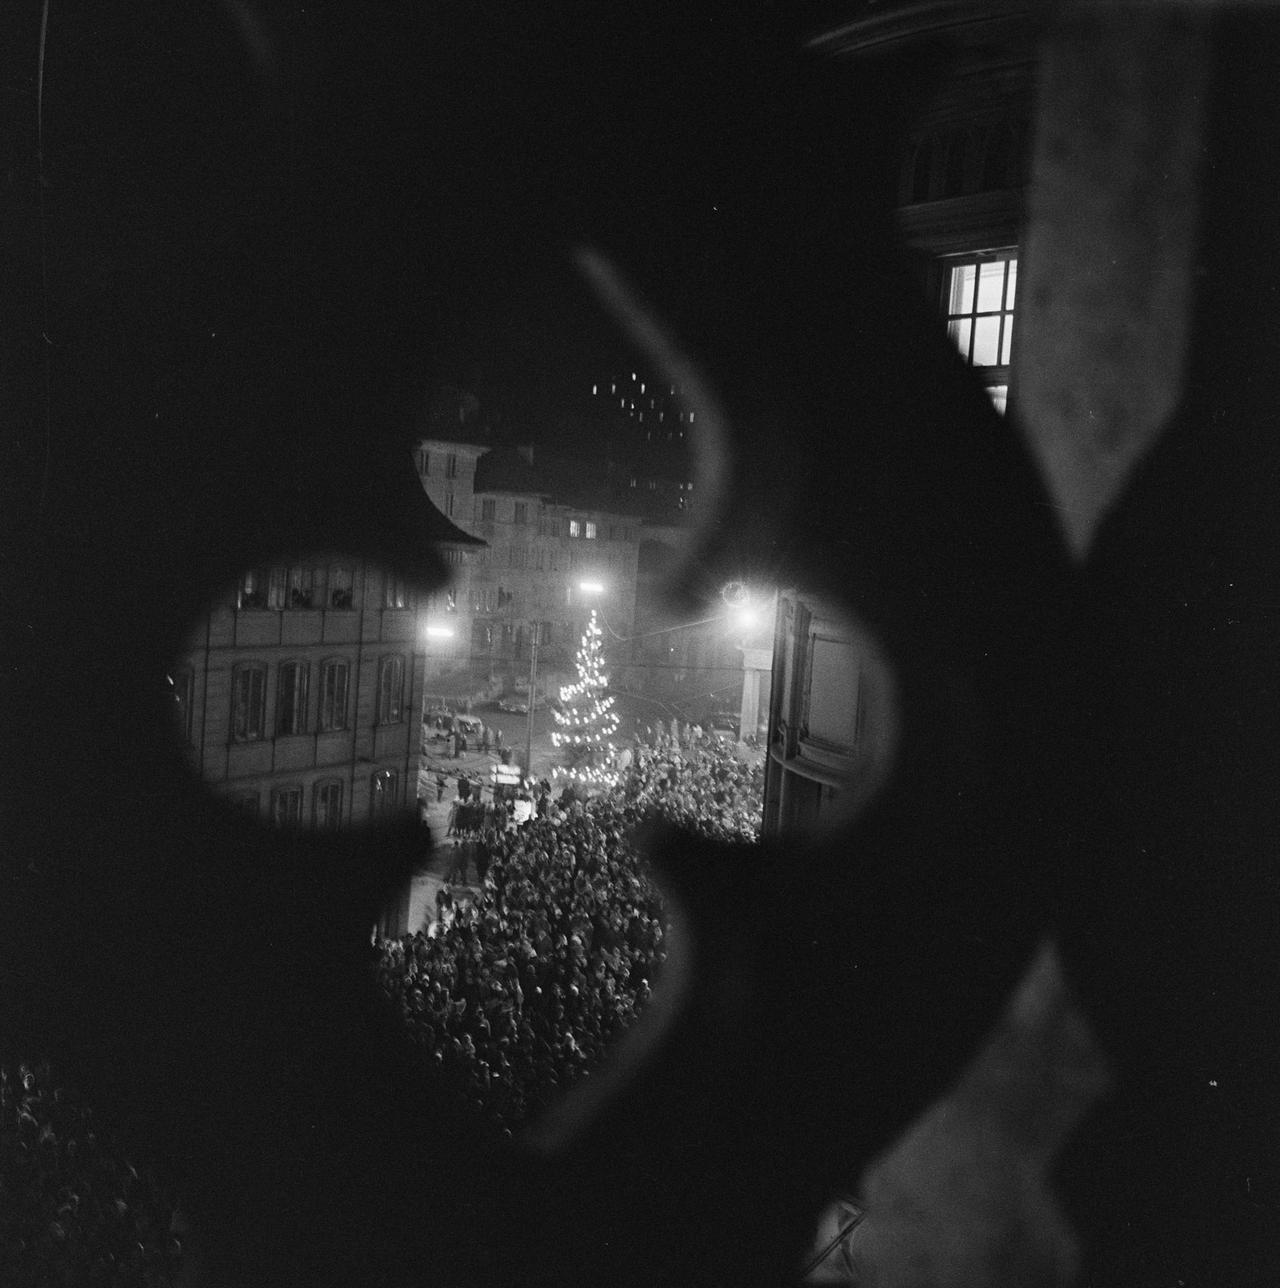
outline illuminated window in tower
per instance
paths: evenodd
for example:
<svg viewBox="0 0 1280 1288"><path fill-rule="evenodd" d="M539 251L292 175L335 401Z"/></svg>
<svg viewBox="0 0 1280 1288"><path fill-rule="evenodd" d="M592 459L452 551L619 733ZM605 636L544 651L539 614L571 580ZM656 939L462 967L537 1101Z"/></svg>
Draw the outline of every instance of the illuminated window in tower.
<svg viewBox="0 0 1280 1288"><path fill-rule="evenodd" d="M946 266L945 293L946 320L949 337L965 360L982 379L997 410L1003 413L1007 399L1017 276L1016 250L1008 250L961 261L949 261Z"/></svg>

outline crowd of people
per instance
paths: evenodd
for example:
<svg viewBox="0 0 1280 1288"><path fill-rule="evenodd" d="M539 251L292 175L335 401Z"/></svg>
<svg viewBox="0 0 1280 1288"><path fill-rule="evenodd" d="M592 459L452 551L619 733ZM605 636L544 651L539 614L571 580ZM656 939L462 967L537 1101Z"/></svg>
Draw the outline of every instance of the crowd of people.
<svg viewBox="0 0 1280 1288"><path fill-rule="evenodd" d="M758 757L749 762L739 759L724 741L692 724L683 729L674 721L671 733L659 733L651 743L640 742L619 787L627 803L644 815L657 815L685 828L726 841L754 842L759 836L762 822L763 766Z"/></svg>
<svg viewBox="0 0 1280 1288"><path fill-rule="evenodd" d="M474 861L478 889L465 900L442 887L433 923L411 935L379 942L379 981L410 1036L453 1094L501 1130L517 1127L599 1063L608 1045L630 1025L646 1002L665 958L663 906L630 839L637 825L656 815L727 841L747 841L759 834L761 772L738 761L729 747L696 730L636 747L615 787L587 799L569 786L555 798L539 790L537 810L518 824L512 815L489 823L473 839L457 842L450 876L466 878L468 862Z"/></svg>
<svg viewBox="0 0 1280 1288"><path fill-rule="evenodd" d="M44 1288L55 1285L75 1288L170 1288L182 1257L181 1222L174 1202L146 1172L134 1167L118 1144L99 1126L85 1101L53 1074L48 1064L0 1060L0 1282L8 1288Z"/></svg>

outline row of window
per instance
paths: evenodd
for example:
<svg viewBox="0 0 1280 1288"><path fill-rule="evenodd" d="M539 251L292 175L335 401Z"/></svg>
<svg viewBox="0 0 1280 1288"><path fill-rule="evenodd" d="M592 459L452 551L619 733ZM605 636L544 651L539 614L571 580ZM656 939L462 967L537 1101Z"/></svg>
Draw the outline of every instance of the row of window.
<svg viewBox="0 0 1280 1288"><path fill-rule="evenodd" d="M346 658L328 659L319 665L317 701L310 703L311 664L301 661L283 661L277 668L274 737L309 733L313 726L318 733L348 729L351 664ZM268 666L263 663L242 663L233 668L232 679L230 737L233 742L260 741L268 736L267 687ZM378 659L375 722L380 725L400 723L404 717L405 658L396 653ZM190 714L180 710L180 714L188 737L190 728Z"/></svg>
<svg viewBox="0 0 1280 1288"><path fill-rule="evenodd" d="M338 564L326 567L307 564L248 569L242 576L237 589L236 608L272 610L324 608L346 610L354 609L355 568L348 564ZM389 572L383 574L382 607L388 609L402 609L410 606L404 579Z"/></svg>
<svg viewBox="0 0 1280 1288"><path fill-rule="evenodd" d="M905 168L901 196L909 204L983 192L1001 191L1022 186L1023 146L1020 129L1009 122L999 121L980 127L963 128L928 137L920 141Z"/></svg>
<svg viewBox="0 0 1280 1288"><path fill-rule="evenodd" d="M302 784L283 784L272 789L268 798L268 818L275 827L298 828L307 823L317 831L338 830L343 824L344 782L337 778L317 780L311 788L311 803L309 816L304 812L305 792ZM379 770L370 777L370 819L377 819L394 811L399 805L399 774L392 770ZM249 816L258 817L261 808L260 794L255 791L239 793L231 799L234 805Z"/></svg>
<svg viewBox="0 0 1280 1288"><path fill-rule="evenodd" d="M428 478L431 474L431 467L434 462L439 469L439 456L437 455L434 461L430 452L424 448L419 448L416 453L416 467L420 476ZM443 464L443 473L445 478L454 480L458 475L458 458L456 454L450 453L444 455Z"/></svg>
<svg viewBox="0 0 1280 1288"><path fill-rule="evenodd" d="M536 627L540 647L553 645L554 640L553 625L551 621L489 623L478 620L473 622L472 633L472 650L478 652L487 652L495 648L502 650L519 649L527 647L532 629Z"/></svg>

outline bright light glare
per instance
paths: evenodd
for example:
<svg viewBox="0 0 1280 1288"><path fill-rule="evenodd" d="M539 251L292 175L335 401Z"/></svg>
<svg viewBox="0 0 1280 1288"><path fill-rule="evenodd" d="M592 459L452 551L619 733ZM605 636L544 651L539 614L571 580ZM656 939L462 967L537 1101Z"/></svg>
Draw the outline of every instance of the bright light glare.
<svg viewBox="0 0 1280 1288"><path fill-rule="evenodd" d="M424 635L430 638L450 638L454 636L454 631L452 627L439 625L429 625L425 627Z"/></svg>
<svg viewBox="0 0 1280 1288"><path fill-rule="evenodd" d="M580 588L583 592L592 593L601 593L605 590L603 583L595 581L581 581Z"/></svg>
<svg viewBox="0 0 1280 1288"><path fill-rule="evenodd" d="M733 624L736 629L746 631L753 630L761 624L761 613L757 608L750 606L739 606L734 611L732 615Z"/></svg>

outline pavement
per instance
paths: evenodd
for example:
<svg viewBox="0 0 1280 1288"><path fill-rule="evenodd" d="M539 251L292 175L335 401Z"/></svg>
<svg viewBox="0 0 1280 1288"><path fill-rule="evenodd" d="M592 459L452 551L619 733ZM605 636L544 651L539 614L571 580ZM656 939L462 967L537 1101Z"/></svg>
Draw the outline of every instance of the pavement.
<svg viewBox="0 0 1280 1288"><path fill-rule="evenodd" d="M489 785L492 767L501 763L501 755L492 748L487 754L471 747L455 759L448 750L445 740L429 740L420 760L418 798L427 805L426 820L433 842L430 858L411 880L407 929L413 933L436 920L436 894L454 863L454 839L446 836L450 810L457 797L457 778L460 773ZM524 751L527 717L517 714L480 711L478 715L487 723L503 729L505 746L520 754ZM536 777L549 776L554 757L549 728L541 728L536 722L531 759ZM451 884L455 900L470 898L479 887ZM437 801L436 772L442 772L447 780L443 800Z"/></svg>

